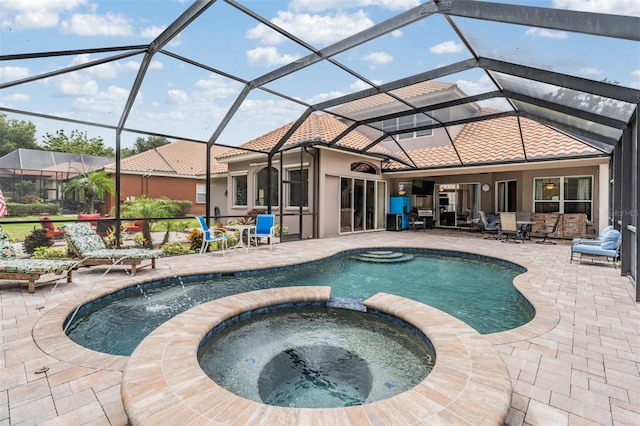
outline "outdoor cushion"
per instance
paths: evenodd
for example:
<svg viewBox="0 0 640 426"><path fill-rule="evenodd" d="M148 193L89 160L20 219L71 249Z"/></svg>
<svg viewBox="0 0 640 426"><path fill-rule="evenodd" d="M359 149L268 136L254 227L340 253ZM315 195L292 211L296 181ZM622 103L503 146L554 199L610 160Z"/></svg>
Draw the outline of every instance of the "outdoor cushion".
<svg viewBox="0 0 640 426"><path fill-rule="evenodd" d="M0 259L16 258L16 252L14 247L8 239L0 239Z"/></svg>
<svg viewBox="0 0 640 426"><path fill-rule="evenodd" d="M620 237L619 231L615 230L611 230L602 235L601 239L602 241L601 245L600 245L602 249L607 250L616 250L618 244L618 240Z"/></svg>
<svg viewBox="0 0 640 426"><path fill-rule="evenodd" d="M617 251L615 247L612 249L605 249L598 245L592 245L586 244L584 245L578 245L574 246L572 250L574 253L578 253L590 255L599 256L616 257Z"/></svg>
<svg viewBox="0 0 640 426"><path fill-rule="evenodd" d="M69 260L37 259L27 258L5 258L0 260L0 272L23 273L31 273L46 274L50 273L57 274L62 274L72 267L76 265L77 261Z"/></svg>

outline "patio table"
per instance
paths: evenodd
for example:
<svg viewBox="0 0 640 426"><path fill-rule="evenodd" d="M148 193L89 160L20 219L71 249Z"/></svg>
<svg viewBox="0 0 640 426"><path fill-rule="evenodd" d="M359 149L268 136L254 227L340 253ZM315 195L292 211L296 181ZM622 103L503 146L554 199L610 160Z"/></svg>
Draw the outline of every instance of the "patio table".
<svg viewBox="0 0 640 426"><path fill-rule="evenodd" d="M246 224L247 225L241 224L234 225L226 225L225 228L232 230L239 230L239 240L237 244L233 248L235 249L240 248L244 248L248 253L250 245L249 236L252 229L255 229L255 224L250 224L252 225ZM247 242L245 245L244 236L246 234Z"/></svg>

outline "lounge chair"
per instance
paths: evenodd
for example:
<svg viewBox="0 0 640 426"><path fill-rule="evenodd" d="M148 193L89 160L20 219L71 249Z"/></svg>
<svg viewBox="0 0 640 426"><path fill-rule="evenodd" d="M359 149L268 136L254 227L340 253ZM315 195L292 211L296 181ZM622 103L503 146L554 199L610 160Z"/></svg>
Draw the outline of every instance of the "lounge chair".
<svg viewBox="0 0 640 426"><path fill-rule="evenodd" d="M498 239L497 237L499 233L499 226L495 224L490 224L486 215L484 211L479 211L480 220L482 233L488 235L483 238L487 239L491 238L494 239Z"/></svg>
<svg viewBox="0 0 640 426"><path fill-rule="evenodd" d="M275 236L275 215L271 214L258 214L256 220L256 224L255 231L249 234L249 246L252 238L255 242L256 246L258 245L258 238L267 238L269 242L269 247L271 251L273 244L273 240Z"/></svg>
<svg viewBox="0 0 640 426"><path fill-rule="evenodd" d="M572 241L573 244L596 244L596 245L601 243L603 235L609 231L614 229L615 228L611 225L607 225L595 238L574 238Z"/></svg>
<svg viewBox="0 0 640 426"><path fill-rule="evenodd" d="M0 279L15 281L28 281L28 293L34 293L36 287L59 281L65 277L67 282L71 282L72 278L72 270L76 267L78 262L67 260L39 259L23 258L16 257L16 250L8 239L5 239L0 227ZM51 279L40 280L44 275L50 275Z"/></svg>
<svg viewBox="0 0 640 426"><path fill-rule="evenodd" d="M571 251L571 258L570 263L572 263L575 254L580 253L580 261L582 261L584 255L589 256L592 260L599 257L604 257L608 261L609 259L613 260L614 268L617 268L616 261L618 257L622 239L622 235L618 230L612 229L602 235L602 241L598 244L593 244L589 243L583 244L572 244Z"/></svg>
<svg viewBox="0 0 640 426"><path fill-rule="evenodd" d="M504 212L500 214L500 227L499 236L505 235L505 239L501 242L524 242L524 241L520 227L517 225L516 214L512 212Z"/></svg>
<svg viewBox="0 0 640 426"><path fill-rule="evenodd" d="M551 226L545 222L541 226L536 232L538 234L542 234L544 239L540 241L536 241L536 243L545 244L556 244L556 242L550 240L548 235L555 233L560 222L563 214L558 214L554 222Z"/></svg>
<svg viewBox="0 0 640 426"><path fill-rule="evenodd" d="M156 260L161 254L161 250L140 249L136 248L128 249L109 249L102 238L96 233L88 223L73 223L62 226L63 235L69 247L72 249L76 256L82 259L82 264L86 266L101 265L109 265L118 264L131 266L131 274L135 275L138 269L149 266L156 268ZM150 263L140 266L144 260L149 260Z"/></svg>
<svg viewBox="0 0 640 426"><path fill-rule="evenodd" d="M221 247L223 255L225 254L225 250L227 247L228 236L224 230L217 229L215 228L211 229L207 224L203 216L196 216L199 222L203 235L202 243L200 253L206 252L211 242L221 242Z"/></svg>

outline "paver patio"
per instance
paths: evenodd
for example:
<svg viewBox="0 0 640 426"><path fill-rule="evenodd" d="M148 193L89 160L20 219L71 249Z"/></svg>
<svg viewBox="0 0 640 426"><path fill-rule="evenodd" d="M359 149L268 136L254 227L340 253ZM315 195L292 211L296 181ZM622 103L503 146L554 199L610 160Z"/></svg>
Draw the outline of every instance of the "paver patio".
<svg viewBox="0 0 640 426"><path fill-rule="evenodd" d="M554 246L534 244L508 244L484 239L478 234L457 231L430 230L423 232L381 232L277 244L271 252L266 244L247 253L243 250L232 251L224 257L219 253L173 257L160 260L156 270L143 270L133 278L120 271L111 271L101 280L104 268L82 268L74 274L74 282L38 288L35 294L28 294L26 287L4 281L0 285L0 302L2 327L0 369L0 425L61 424L102 424L125 425L127 421L120 395L121 370L127 358L104 364L105 355L85 356L82 350L76 361L70 362L68 339L54 337L40 343L32 334L36 325L42 326L41 318L62 305L77 304L108 287L117 287L154 278L214 270L222 271L248 267L266 267L322 258L338 251L359 247L421 247L465 251L498 257L525 266L529 271L520 278L526 288L525 295L543 299L548 306L535 319L535 325L486 336L502 356L512 378L513 393L507 425L640 425L640 305L633 301L634 286L613 267L569 262L570 250L567 241Z"/></svg>

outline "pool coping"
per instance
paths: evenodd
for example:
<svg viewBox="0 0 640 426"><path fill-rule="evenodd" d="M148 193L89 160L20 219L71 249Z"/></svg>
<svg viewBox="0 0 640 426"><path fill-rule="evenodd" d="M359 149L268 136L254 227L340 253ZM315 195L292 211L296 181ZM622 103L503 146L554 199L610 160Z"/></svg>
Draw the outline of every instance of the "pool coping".
<svg viewBox="0 0 640 426"><path fill-rule="evenodd" d="M32 336L36 344L42 351L55 358L79 366L108 370L123 371L130 357L126 356L108 354L92 350L76 343L63 332L66 319L81 305L111 294L126 288L140 284L177 277L175 272L170 268L166 270L154 270L155 274L151 279L142 274L119 276L117 280L106 281L97 286L92 286L82 298L72 298L58 305L41 316L33 327ZM467 251L453 250L443 250L427 247L411 247L392 245L365 245L361 249L375 249L424 250L448 252L467 253L489 259L494 259L523 267L526 271L514 278L513 285L531 304L535 310L534 318L522 326L509 330L482 335L495 345L527 340L552 330L560 322L560 313L555 305L531 285L530 281L537 279L543 273L531 265L498 256L489 256L484 252L479 252L470 247ZM276 265L271 264L267 269L292 266L322 260L354 249L336 249L334 253L310 256L302 262L286 262ZM248 269L234 267L218 268L215 272L224 274ZM200 266L195 271L181 270L182 275L208 273ZM259 265L251 269L258 271L262 269Z"/></svg>
<svg viewBox="0 0 640 426"><path fill-rule="evenodd" d="M121 386L122 400L130 423L136 425L165 423L198 424L355 424L397 423L400 419L407 424L503 424L511 404L512 386L507 366L491 342L465 323L437 309L412 300L389 294L379 293L364 301L365 306L397 317L417 328L427 336L435 349L437 360L431 373L418 385L391 398L358 406L341 408L298 408L270 406L237 396L219 386L205 374L198 362L197 351L200 344L210 330L227 319L245 312L268 306L286 303L326 301L330 298L331 287L310 287L306 286L259 290L226 297L199 305L174 317L157 328L140 343L131 356L124 370Z"/></svg>

